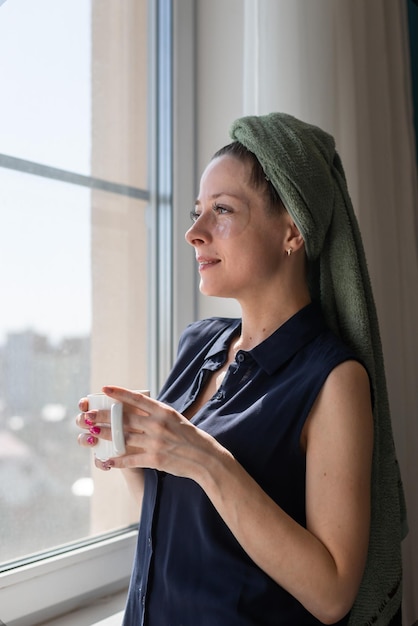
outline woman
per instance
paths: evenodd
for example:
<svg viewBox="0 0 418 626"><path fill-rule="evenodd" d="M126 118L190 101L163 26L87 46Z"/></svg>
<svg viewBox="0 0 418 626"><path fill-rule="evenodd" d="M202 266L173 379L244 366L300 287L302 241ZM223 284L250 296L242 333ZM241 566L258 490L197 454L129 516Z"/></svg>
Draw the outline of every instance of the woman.
<svg viewBox="0 0 418 626"><path fill-rule="evenodd" d="M214 318L193 323L181 337L177 361L157 401L122 388L104 387L106 394L123 402L127 455L96 464L103 469L122 468L139 500L145 485L137 552L123 625L252 626L331 624L389 624L400 608L401 580L400 556L402 497L392 440L378 330L360 238L333 139L321 130L283 114L238 119L230 130L234 142L217 153L204 171L187 241L195 248L202 294L235 298L241 306L241 320ZM79 426L95 430L80 435L80 444L94 446L98 435L108 438L108 428L97 432L97 424L108 425L108 415L90 411L82 399Z"/></svg>

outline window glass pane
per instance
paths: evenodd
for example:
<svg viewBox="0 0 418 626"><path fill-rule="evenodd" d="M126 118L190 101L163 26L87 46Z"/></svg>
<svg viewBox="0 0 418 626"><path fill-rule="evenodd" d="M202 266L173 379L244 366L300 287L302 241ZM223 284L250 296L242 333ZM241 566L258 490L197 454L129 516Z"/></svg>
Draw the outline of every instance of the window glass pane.
<svg viewBox="0 0 418 626"><path fill-rule="evenodd" d="M0 71L2 86L2 96L0 100L0 152L17 157L87 174L90 170L91 78L91 26L91 3L87 0L56 1L52 0L15 0L5 2L0 8Z"/></svg>
<svg viewBox="0 0 418 626"><path fill-rule="evenodd" d="M126 506L127 493L93 467L91 452L76 444L77 429L74 422L78 399L93 389L98 391L106 380L141 387L146 386L146 308L143 300L147 281L145 207L143 202L114 194L98 192L0 168L1 212L0 248L1 252L0 292L4 295L0 323L0 550L2 562L124 526L136 520L137 512ZM121 499L121 507L108 506L113 488L118 492L115 497Z"/></svg>
<svg viewBox="0 0 418 626"><path fill-rule="evenodd" d="M0 337L4 339L4 332L20 332L28 330L41 334L47 334L54 340L71 336L87 336L91 327L91 274L89 270L90 256L90 190L80 187L0 168L0 207L2 227L0 231L0 252L2 260L0 265L1 293L8 296L3 302L0 324Z"/></svg>
<svg viewBox="0 0 418 626"><path fill-rule="evenodd" d="M14 0L1 5L0 28L0 70L2 90L0 101L0 153L62 169L143 188L147 180L146 156L147 50L146 0L28 0Z"/></svg>
<svg viewBox="0 0 418 626"><path fill-rule="evenodd" d="M0 72L6 76L0 106L0 288L3 295L0 330L0 566L27 556L118 529L138 521L138 507L130 500L120 472L99 472L94 466L92 452L77 446L75 418L79 398L108 384L119 384L134 388L149 388L147 344L149 273L147 202L139 198L146 187L147 171L146 50L146 0L62 0L14 0L0 6ZM98 189L91 182L73 177L73 184L55 179L47 166L40 177L26 172L27 160L92 176L110 184L111 192ZM17 171L1 160L1 153L20 159Z"/></svg>
<svg viewBox="0 0 418 626"><path fill-rule="evenodd" d="M74 416L77 400L90 378L90 338L91 320L89 190L0 169L1 213L0 247L1 253L0 290L4 296L0 324L0 369L0 505L1 509L0 550L2 562L84 536L89 532L89 497L74 494L83 486L77 479L90 476L88 458L75 444ZM87 480L85 488L92 487Z"/></svg>

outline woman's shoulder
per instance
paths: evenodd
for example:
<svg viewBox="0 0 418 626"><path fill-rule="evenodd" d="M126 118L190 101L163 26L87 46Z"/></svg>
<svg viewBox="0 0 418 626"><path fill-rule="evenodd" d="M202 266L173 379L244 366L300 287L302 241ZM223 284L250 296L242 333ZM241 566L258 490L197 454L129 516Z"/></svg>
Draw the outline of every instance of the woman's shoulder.
<svg viewBox="0 0 418 626"><path fill-rule="evenodd" d="M212 330L216 332L220 330L223 330L229 327L235 326L241 321L237 318L219 317L214 316L191 322L185 329L183 334L190 332L197 331L199 332L203 330L208 331Z"/></svg>
<svg viewBox="0 0 418 626"><path fill-rule="evenodd" d="M199 320L198 320L191 323L186 327L181 336L179 343L179 351L186 346L192 344L196 347L201 344L202 346L208 344L215 338L219 336L226 331L235 329L239 325L241 320L236 318L216 317L211 317Z"/></svg>

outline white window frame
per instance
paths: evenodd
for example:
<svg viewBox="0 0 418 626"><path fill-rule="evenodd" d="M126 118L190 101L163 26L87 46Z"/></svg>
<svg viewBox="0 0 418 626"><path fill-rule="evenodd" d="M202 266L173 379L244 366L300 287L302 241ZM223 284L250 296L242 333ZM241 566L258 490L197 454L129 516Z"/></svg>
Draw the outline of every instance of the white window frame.
<svg viewBox="0 0 418 626"><path fill-rule="evenodd" d="M184 246L184 233L188 225L189 207L193 207L195 191L195 152L194 148L195 114L194 100L195 68L194 40L195 34L195 0L149 0L149 33L158 33L150 45L151 73L158 78L151 88L151 100L149 110L157 112L151 124L151 149L150 210L151 232L155 233L151 246L151 261L157 264L159 286L152 291L150 319L156 321L150 331L150 360L153 373L152 386L157 390L167 375L181 330L196 314L196 283L192 250ZM95 598L127 588L136 542L137 530L129 529L123 532L37 560L0 573L0 619L8 626L33 626L76 608ZM161 41L171 48L171 54L164 60L157 53ZM161 154L165 154L165 161L161 161Z"/></svg>
<svg viewBox="0 0 418 626"><path fill-rule="evenodd" d="M132 564L137 532L132 530L117 537L107 538L97 542L38 560L0 574L0 617L7 626L33 626L76 608L94 598L126 588L129 578L129 571Z"/></svg>

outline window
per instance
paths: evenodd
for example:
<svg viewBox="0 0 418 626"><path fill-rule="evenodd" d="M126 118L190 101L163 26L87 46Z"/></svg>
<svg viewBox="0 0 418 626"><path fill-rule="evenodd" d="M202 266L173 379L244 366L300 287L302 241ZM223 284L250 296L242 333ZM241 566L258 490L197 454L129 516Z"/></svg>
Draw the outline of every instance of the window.
<svg viewBox="0 0 418 626"><path fill-rule="evenodd" d="M78 398L111 382L137 388L149 387L154 394L171 363L171 164L171 17L169 0L65 0L7 0L0 5L0 73L3 81L0 103L0 210L2 216L0 282L3 298L0 331L0 619L9 624L25 615L48 616L46 605L72 603L63 583L57 593L42 587L41 567L49 581L60 571L64 577L71 574L71 595L82 597L98 586L107 589L117 581L127 582L138 514L118 473L103 474L95 469L88 451L77 446L75 420ZM83 575L77 580L73 573L82 562ZM16 599L23 596L25 607Z"/></svg>

